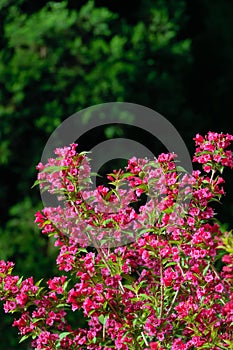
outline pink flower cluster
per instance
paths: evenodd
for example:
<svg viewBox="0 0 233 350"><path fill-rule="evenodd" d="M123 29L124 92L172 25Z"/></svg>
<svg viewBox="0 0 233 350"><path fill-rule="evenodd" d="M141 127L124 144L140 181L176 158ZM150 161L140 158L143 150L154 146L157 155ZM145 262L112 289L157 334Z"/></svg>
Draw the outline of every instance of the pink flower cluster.
<svg viewBox="0 0 233 350"><path fill-rule="evenodd" d="M230 145L231 141L233 141L233 136L229 134L222 134L224 133L219 134L215 132L209 132L205 138L198 133L194 139L196 143L197 148L196 153L193 160L204 165L203 169L208 173L212 170L221 170L225 166L229 166L227 167L233 168L233 158L231 150L226 150ZM213 167L213 163L216 165Z"/></svg>
<svg viewBox="0 0 233 350"><path fill-rule="evenodd" d="M57 266L63 275L54 277L47 281L47 288L34 283L32 278L24 280L12 275L13 263L0 261L0 295L4 303L5 312L18 312L22 315L13 322L24 339L32 337L32 347L36 349L85 349L108 350L114 349L131 350L137 349L152 350L208 349L215 350L233 348L233 239L231 231L223 233L214 218L215 214L210 202L222 197L224 179L217 174L226 166L232 168L232 152L228 149L233 136L209 132L205 138L197 134L195 140L198 147L193 160L203 165L204 173L198 170L189 175L178 170L174 154L163 154L153 161L131 158L125 170L115 171L107 177L111 183L108 187L100 186L92 191L90 183L90 167L86 155L77 153L75 144L55 151L58 157L38 166L40 185L51 192L60 195L66 206L46 209L37 213L35 220L44 234L53 235L56 240L55 244L58 249ZM81 310L89 325L85 328L71 326L67 313L71 311L75 313ZM136 211L132 205L143 194L147 195L148 201ZM215 268L220 249L226 251L222 261L224 265L220 272ZM121 245L125 239L129 244Z"/></svg>

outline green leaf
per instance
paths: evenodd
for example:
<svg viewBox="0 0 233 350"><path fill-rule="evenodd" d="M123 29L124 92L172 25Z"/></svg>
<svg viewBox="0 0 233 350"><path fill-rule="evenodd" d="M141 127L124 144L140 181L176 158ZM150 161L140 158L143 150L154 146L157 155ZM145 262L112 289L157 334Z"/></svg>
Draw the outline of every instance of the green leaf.
<svg viewBox="0 0 233 350"><path fill-rule="evenodd" d="M61 340L65 338L67 336L71 334L71 332L63 332L59 334L59 340Z"/></svg>
<svg viewBox="0 0 233 350"><path fill-rule="evenodd" d="M36 322L41 321L45 319L42 317L40 318L33 318L32 323L38 323Z"/></svg>
<svg viewBox="0 0 233 350"><path fill-rule="evenodd" d="M103 310L106 310L108 305L108 301L105 301L103 305Z"/></svg>
<svg viewBox="0 0 233 350"><path fill-rule="evenodd" d="M56 305L57 308L62 308L66 307L70 308L70 304L63 303L61 304Z"/></svg>
<svg viewBox="0 0 233 350"><path fill-rule="evenodd" d="M205 276L209 268L210 264L210 263L209 261L207 265L204 269L203 272L203 276Z"/></svg>
<svg viewBox="0 0 233 350"><path fill-rule="evenodd" d="M170 262L166 264L165 267L168 268L166 267L177 265L177 263L175 262Z"/></svg>
<svg viewBox="0 0 233 350"><path fill-rule="evenodd" d="M41 279L38 281L37 281L35 285L39 287L40 283L44 280L43 278Z"/></svg>
<svg viewBox="0 0 233 350"><path fill-rule="evenodd" d="M32 335L30 334L26 334L28 335L24 335L19 341L19 343L20 343L24 341L30 337Z"/></svg>
<svg viewBox="0 0 233 350"><path fill-rule="evenodd" d="M104 316L102 313L98 318L100 323L105 326L107 320L109 316L107 315Z"/></svg>
<svg viewBox="0 0 233 350"><path fill-rule="evenodd" d="M70 169L69 168L68 166L50 166L45 168L40 172L45 173L49 172L48 173L50 172L53 173L58 171Z"/></svg>
<svg viewBox="0 0 233 350"><path fill-rule="evenodd" d="M18 281L17 280L17 285L20 286L23 280L23 276L22 275Z"/></svg>
<svg viewBox="0 0 233 350"><path fill-rule="evenodd" d="M78 253L84 252L82 253L87 253L87 249L83 248L78 248Z"/></svg>
<svg viewBox="0 0 233 350"><path fill-rule="evenodd" d="M148 295L144 293L140 293L139 295L140 299L145 300L151 300L151 297Z"/></svg>
<svg viewBox="0 0 233 350"><path fill-rule="evenodd" d="M153 232L156 230L153 228L148 229L150 228L148 228L144 228L146 229L141 229L140 231L140 235L143 235L145 233Z"/></svg>
<svg viewBox="0 0 233 350"><path fill-rule="evenodd" d="M187 172L184 168L180 166L176 166L176 170L179 172L183 172L187 173Z"/></svg>
<svg viewBox="0 0 233 350"><path fill-rule="evenodd" d="M122 176L121 174L121 179L122 179L126 178L130 176L134 176L131 172L128 172L124 173Z"/></svg>
<svg viewBox="0 0 233 350"><path fill-rule="evenodd" d="M136 293L136 292L135 288L130 285L124 285L124 288L126 288L132 291L132 292Z"/></svg>
<svg viewBox="0 0 233 350"><path fill-rule="evenodd" d="M32 186L31 189L35 187L36 186L41 183L41 180L36 180Z"/></svg>

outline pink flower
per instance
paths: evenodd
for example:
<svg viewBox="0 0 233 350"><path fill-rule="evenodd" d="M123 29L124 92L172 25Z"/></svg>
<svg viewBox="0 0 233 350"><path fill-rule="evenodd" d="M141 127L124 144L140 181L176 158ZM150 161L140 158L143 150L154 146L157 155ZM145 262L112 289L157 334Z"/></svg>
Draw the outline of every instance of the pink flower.
<svg viewBox="0 0 233 350"><path fill-rule="evenodd" d="M195 224L195 219L192 217L188 217L187 222L189 226L194 226Z"/></svg>
<svg viewBox="0 0 233 350"><path fill-rule="evenodd" d="M75 189L74 185L70 184L68 186L67 184L67 188L68 192L73 192Z"/></svg>
<svg viewBox="0 0 233 350"><path fill-rule="evenodd" d="M159 346L157 342L151 342L150 345L150 349L153 350L158 350L159 349L158 345Z"/></svg>
<svg viewBox="0 0 233 350"><path fill-rule="evenodd" d="M55 277L52 279L48 280L48 282L47 283L50 289L56 291L57 294L62 294L64 292L64 288L63 287L65 282L67 278L67 276L63 276L59 277Z"/></svg>
<svg viewBox="0 0 233 350"><path fill-rule="evenodd" d="M203 168L205 172L209 173L212 169L213 168L209 165L205 165Z"/></svg>
<svg viewBox="0 0 233 350"><path fill-rule="evenodd" d="M199 145L203 143L204 142L204 138L199 134L195 134L197 135L192 139L196 141L196 145Z"/></svg>
<svg viewBox="0 0 233 350"><path fill-rule="evenodd" d="M17 306L15 302L13 301L8 301L8 300L4 303L4 307L3 305L5 313L7 313L16 309Z"/></svg>
<svg viewBox="0 0 233 350"><path fill-rule="evenodd" d="M208 274L210 275L205 276L205 278L204 278L206 282L211 283L209 282L213 281L213 279L214 279L212 274Z"/></svg>
<svg viewBox="0 0 233 350"><path fill-rule="evenodd" d="M219 293L222 293L224 289L223 285L220 283L215 287L215 291Z"/></svg>

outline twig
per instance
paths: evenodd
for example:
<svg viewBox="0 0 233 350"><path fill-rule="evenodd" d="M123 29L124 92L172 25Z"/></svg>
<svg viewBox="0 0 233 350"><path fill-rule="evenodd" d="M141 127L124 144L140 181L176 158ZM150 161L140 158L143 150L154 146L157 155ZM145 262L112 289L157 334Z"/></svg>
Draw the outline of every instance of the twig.
<svg viewBox="0 0 233 350"><path fill-rule="evenodd" d="M177 289L177 290L174 296L170 306L167 312L166 318L168 316L173 306L178 295L180 289Z"/></svg>
<svg viewBox="0 0 233 350"><path fill-rule="evenodd" d="M164 293L163 278L163 266L161 260L160 261L160 290L161 294L160 299L160 308L159 317L161 320L163 311L164 299L163 301L164 297Z"/></svg>
<svg viewBox="0 0 233 350"><path fill-rule="evenodd" d="M146 346L150 346L149 345L147 341L143 332L141 332L141 334L145 343Z"/></svg>

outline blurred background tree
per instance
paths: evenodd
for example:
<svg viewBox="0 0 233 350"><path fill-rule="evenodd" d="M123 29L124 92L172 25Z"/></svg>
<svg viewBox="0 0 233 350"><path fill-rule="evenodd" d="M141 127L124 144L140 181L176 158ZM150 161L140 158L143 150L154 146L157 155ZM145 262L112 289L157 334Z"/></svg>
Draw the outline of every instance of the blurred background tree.
<svg viewBox="0 0 233 350"><path fill-rule="evenodd" d="M138 0L118 1L114 0L78 1L58 1L0 0L0 190L1 198L0 258L16 261L16 272L24 276L49 277L56 269L54 259L56 252L51 242L41 235L33 223L35 210L42 208L39 191L31 188L36 176L35 166L39 161L48 137L60 123L72 114L86 107L99 103L123 101L145 105L160 113L174 125L183 138L192 154L194 147L192 139L196 132L205 133L209 130L232 133L232 65L233 49L232 42L233 4L230 0L215 1L199 0L187 2L182 0ZM9 327L13 317L6 316L0 309L1 350L27 349L27 344L18 344L17 332ZM219 218L232 226L233 209L232 196L233 190L232 175L230 171L226 173L228 198L224 199ZM81 147L86 150L104 138L127 135L127 131L108 129L82 140ZM146 145L149 137L142 132L140 142Z"/></svg>

